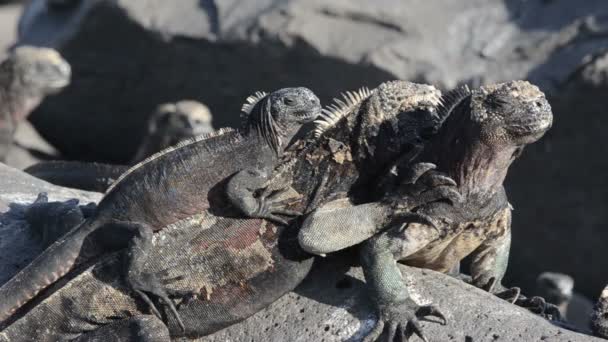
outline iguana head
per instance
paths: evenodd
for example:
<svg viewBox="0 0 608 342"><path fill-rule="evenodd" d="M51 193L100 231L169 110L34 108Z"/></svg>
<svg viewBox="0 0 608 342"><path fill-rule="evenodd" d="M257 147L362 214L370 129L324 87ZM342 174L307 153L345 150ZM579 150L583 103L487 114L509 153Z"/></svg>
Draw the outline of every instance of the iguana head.
<svg viewBox="0 0 608 342"><path fill-rule="evenodd" d="M447 116L436 137L424 156L439 166L440 170L448 172L451 177L456 180L465 195L475 193L477 198L492 197L501 187L510 165L522 152L525 146L538 140L552 126L552 111L543 93L535 86L525 81L512 81L504 83L485 86L469 92L467 88L456 89L458 96L449 97L454 91L445 95L444 107L449 109Z"/></svg>
<svg viewBox="0 0 608 342"><path fill-rule="evenodd" d="M248 116L246 126L249 131L255 130L271 147L279 155L284 146L289 142L304 123L311 122L320 114L321 110L320 99L310 90L303 87L297 88L286 88L280 89L269 94L259 92L247 99L247 103L243 106L242 111Z"/></svg>
<svg viewBox="0 0 608 342"><path fill-rule="evenodd" d="M572 297L573 294L574 280L571 276L561 273L548 272L544 272L538 276L536 280L536 294L544 298L549 302L565 308Z"/></svg>
<svg viewBox="0 0 608 342"><path fill-rule="evenodd" d="M478 125L480 130L480 139L489 145L508 144L523 146L537 141L552 126L552 113L551 108L543 93L535 86L525 81L512 81L507 83L485 86L473 92L471 100L471 120Z"/></svg>
<svg viewBox="0 0 608 342"><path fill-rule="evenodd" d="M62 58L57 51L47 48L43 48L28 46L20 46L13 50L9 57L0 65L0 73L2 73L3 79L10 79L9 84L10 84L9 91L23 96L40 97L58 92L69 84L71 75L71 68L67 61Z"/></svg>
<svg viewBox="0 0 608 342"><path fill-rule="evenodd" d="M185 139L201 134L210 133L214 131L212 124L212 116L208 107L198 101L188 100L184 100L174 103L168 103L160 105L149 121L148 132L150 136L156 135L165 137L167 141L162 148L168 147Z"/></svg>

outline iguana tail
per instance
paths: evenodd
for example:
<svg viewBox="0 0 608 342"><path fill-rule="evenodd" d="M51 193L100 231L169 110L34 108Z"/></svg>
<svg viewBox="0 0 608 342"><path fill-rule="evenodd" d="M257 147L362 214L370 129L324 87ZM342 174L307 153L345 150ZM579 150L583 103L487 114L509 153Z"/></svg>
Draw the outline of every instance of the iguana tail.
<svg viewBox="0 0 608 342"><path fill-rule="evenodd" d="M4 321L23 305L57 280L69 272L72 267L75 263L85 239L96 227L87 220L70 231L60 239L54 243L22 270L0 288L0 322Z"/></svg>

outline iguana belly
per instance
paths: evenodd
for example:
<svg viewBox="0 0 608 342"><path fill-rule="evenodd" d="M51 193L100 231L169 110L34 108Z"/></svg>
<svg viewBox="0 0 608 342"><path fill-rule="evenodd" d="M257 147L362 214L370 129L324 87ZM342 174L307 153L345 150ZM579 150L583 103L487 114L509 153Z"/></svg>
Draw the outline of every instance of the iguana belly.
<svg viewBox="0 0 608 342"><path fill-rule="evenodd" d="M486 220L475 221L453 224L448 230L446 235L434 240L416 252L401 260L404 264L416 267L426 268L445 273L449 271L459 262L479 247L485 240L504 234L504 225L498 223L503 216L502 211Z"/></svg>

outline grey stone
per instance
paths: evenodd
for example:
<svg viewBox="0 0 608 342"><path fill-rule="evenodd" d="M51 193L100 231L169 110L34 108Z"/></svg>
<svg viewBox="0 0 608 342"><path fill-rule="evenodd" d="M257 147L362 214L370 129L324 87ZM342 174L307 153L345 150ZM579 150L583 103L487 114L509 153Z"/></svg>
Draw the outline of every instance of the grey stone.
<svg viewBox="0 0 608 342"><path fill-rule="evenodd" d="M32 260L35 256L41 252L41 247L36 241L22 215L24 208L35 200L39 192L47 192L51 201L65 200L77 197L83 205L90 202L96 202L101 198L101 194L58 187L28 175L18 170L0 163L0 284L3 283Z"/></svg>
<svg viewBox="0 0 608 342"><path fill-rule="evenodd" d="M366 295L361 269L357 267L349 268L342 259L322 259L323 264L315 269L302 285L267 308L243 322L204 338L199 341L326 341L359 341L374 327L376 316ZM429 341L603 341L601 339L563 329L529 312L454 278L432 271L400 266L412 290L412 297L420 304L432 303L438 306L448 319L448 326L429 321L420 321ZM414 336L413 341L421 341Z"/></svg>

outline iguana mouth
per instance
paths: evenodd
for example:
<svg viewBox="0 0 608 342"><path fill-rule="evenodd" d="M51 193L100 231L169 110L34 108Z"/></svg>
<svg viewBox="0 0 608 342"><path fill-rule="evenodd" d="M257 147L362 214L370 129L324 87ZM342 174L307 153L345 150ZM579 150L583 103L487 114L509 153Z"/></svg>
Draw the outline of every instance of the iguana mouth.
<svg viewBox="0 0 608 342"><path fill-rule="evenodd" d="M294 114L298 123L306 123L314 121L320 114L321 112L321 106L316 106L313 108L308 110L304 110L296 112Z"/></svg>

